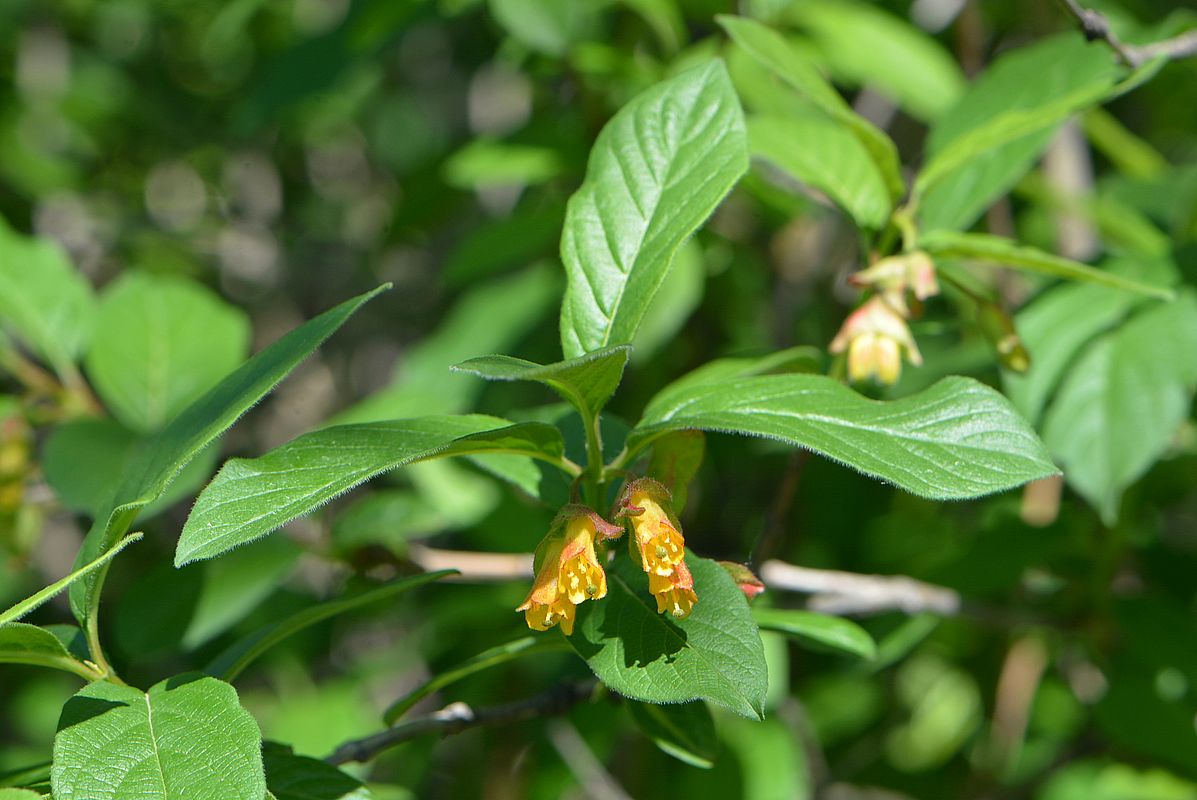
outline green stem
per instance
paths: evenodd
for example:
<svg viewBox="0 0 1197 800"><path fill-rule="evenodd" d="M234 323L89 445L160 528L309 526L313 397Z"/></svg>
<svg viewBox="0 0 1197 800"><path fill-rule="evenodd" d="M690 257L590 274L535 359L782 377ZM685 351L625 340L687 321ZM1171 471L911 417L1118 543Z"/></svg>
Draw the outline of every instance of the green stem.
<svg viewBox="0 0 1197 800"><path fill-rule="evenodd" d="M100 679L104 679L119 685L125 685L107 659L99 638L98 623L98 603L95 603L89 610L86 629L86 637L92 663L96 666ZM106 572L107 566L101 571Z"/></svg>
<svg viewBox="0 0 1197 800"><path fill-rule="evenodd" d="M596 510L600 510L603 466L603 454L601 440L599 415L585 415L583 419L586 435L586 448L587 462L583 476L583 498L587 505Z"/></svg>

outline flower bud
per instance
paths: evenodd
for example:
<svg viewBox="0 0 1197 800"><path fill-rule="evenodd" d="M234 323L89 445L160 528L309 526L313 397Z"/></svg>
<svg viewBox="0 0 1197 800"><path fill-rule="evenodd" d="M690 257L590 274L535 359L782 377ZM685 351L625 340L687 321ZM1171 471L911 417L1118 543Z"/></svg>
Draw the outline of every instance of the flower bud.
<svg viewBox="0 0 1197 800"><path fill-rule="evenodd" d="M913 365L921 365L922 359L911 333L903 317L880 296L874 296L853 312L846 320L829 347L832 353L848 352L848 376L853 383L871 378L885 385L894 384L900 376L902 355Z"/></svg>

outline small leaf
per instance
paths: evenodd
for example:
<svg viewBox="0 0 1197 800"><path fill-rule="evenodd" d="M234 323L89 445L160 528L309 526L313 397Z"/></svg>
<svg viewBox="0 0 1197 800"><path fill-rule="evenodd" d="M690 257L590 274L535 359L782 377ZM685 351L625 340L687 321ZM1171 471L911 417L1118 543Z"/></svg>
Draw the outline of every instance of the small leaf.
<svg viewBox="0 0 1197 800"><path fill-rule="evenodd" d="M369 800L373 796L360 781L334 766L314 758L297 755L289 747L273 743L266 743L263 750L266 784L274 800Z"/></svg>
<svg viewBox="0 0 1197 800"><path fill-rule="evenodd" d="M1115 523L1122 494L1163 454L1182 422L1189 416L1197 379L1197 297L1187 290L1175 303L1157 306L1136 316L1114 332L1100 338L1086 350L1063 381L1056 398L1043 419L1044 440L1064 468L1065 480L1097 508L1106 524Z"/></svg>
<svg viewBox="0 0 1197 800"><path fill-rule="evenodd" d="M472 359L452 367L453 371L471 374L488 380L505 381L534 381L547 385L573 405L584 418L591 419L595 417L618 387L630 354L630 348L624 345L599 349L579 357L548 365L542 365L509 356L495 355Z"/></svg>
<svg viewBox="0 0 1197 800"><path fill-rule="evenodd" d="M839 617L802 610L790 610L758 607L753 609L753 616L762 631L773 631L786 634L807 646L815 645L813 649L826 650L851 654L867 660L875 659L877 652L876 644L870 635L855 622Z"/></svg>
<svg viewBox="0 0 1197 800"><path fill-rule="evenodd" d="M91 286L83 276L75 270L60 247L51 241L23 236L10 230L0 220L0 321L38 355L59 372L72 371L74 362L81 356L89 341L95 324L96 306Z"/></svg>
<svg viewBox="0 0 1197 800"><path fill-rule="evenodd" d="M629 700L626 705L632 718L643 733L648 737L664 752L691 766L707 769L713 766L719 747L714 720L706 704L700 701L681 704L659 705Z"/></svg>
<svg viewBox="0 0 1197 800"><path fill-rule="evenodd" d="M705 435L700 431L687 430L674 432L660 437L653 442L651 456L646 474L662 483L671 492L674 510L680 514L687 502L689 485L696 475L702 463L705 452Z"/></svg>
<svg viewBox="0 0 1197 800"><path fill-rule="evenodd" d="M46 796L28 789L18 788L0 788L0 800L41 800Z"/></svg>
<svg viewBox="0 0 1197 800"><path fill-rule="evenodd" d="M563 170L558 152L550 148L499 142L486 139L475 139L446 160L443 169L446 183L457 188L470 189L500 186L523 186L543 183L557 176Z"/></svg>
<svg viewBox="0 0 1197 800"><path fill-rule="evenodd" d="M123 538L104 554L78 568L67 576L44 588L30 597L18 603L0 614L0 625L17 620L31 612L77 581L103 567L124 549L128 545L141 539L143 535L139 532Z"/></svg>
<svg viewBox="0 0 1197 800"><path fill-rule="evenodd" d="M819 190L829 197L862 228L880 229L887 220L892 207L883 179L869 153L848 128L830 118L816 112L805 115L749 117L748 124L750 150L753 156L767 160L800 182Z"/></svg>
<svg viewBox="0 0 1197 800"><path fill-rule="evenodd" d="M257 459L230 459L200 495L186 523L176 549L175 566L181 566L192 561L219 556L233 548L259 538L316 509L337 496L372 477L410 463L426 459L478 453L514 453L560 462L564 446L560 433L553 427L539 422L502 427L506 421L478 414L456 417L430 417L385 423L337 426L308 433Z"/></svg>
<svg viewBox="0 0 1197 800"><path fill-rule="evenodd" d="M831 118L847 127L868 152L884 182L891 201L897 201L906 193L896 146L886 134L853 110L819 72L810 59L779 33L762 24L746 18L722 15L717 20L737 46Z"/></svg>
<svg viewBox="0 0 1197 800"><path fill-rule="evenodd" d="M581 604L578 610L575 631L568 641L605 685L629 698L654 703L680 703L703 698L750 718L762 718L767 679L763 647L744 596L723 568L714 562L691 555L687 557L699 599L690 616L681 621L658 613L644 571L629 558L619 558L608 572L608 596L599 602Z"/></svg>
<svg viewBox="0 0 1197 800"><path fill-rule="evenodd" d="M629 436L628 447L633 453L667 431L689 429L738 433L775 439L809 449L923 497L935 499L962 499L1000 491L1058 473L1041 441L1001 394L966 377L947 377L921 393L890 402L870 401L830 378L814 375L773 375L707 383L691 378L667 388L649 403L643 418Z"/></svg>
<svg viewBox="0 0 1197 800"><path fill-rule="evenodd" d="M110 508L98 516L77 557L77 564L92 560L112 546L116 538L124 534L143 509L162 495L182 469L264 396L335 331L362 305L387 287L380 288L343 303L288 333L245 363L176 417L136 453L119 486ZM99 599L94 590L98 582L92 577L78 584L71 590L71 606L79 623L84 626Z"/></svg>
<svg viewBox="0 0 1197 800"><path fill-rule="evenodd" d="M251 332L247 315L199 284L180 278L132 272L124 275L106 289L100 301L96 333L86 359L87 371L97 392L114 415L129 428L141 431L157 430L238 366L247 356Z"/></svg>
<svg viewBox="0 0 1197 800"><path fill-rule="evenodd" d="M1101 286L1085 285L1064 285L1046 292L1021 310L1015 317L1016 329L1031 357L1030 369L1023 375L1003 370L1003 389L1017 409L1032 423L1038 423L1043 410L1065 373L1073 366L1080 351L1094 336L1113 326L1127 314L1138 299L1133 295Z"/></svg>
<svg viewBox="0 0 1197 800"><path fill-rule="evenodd" d="M454 574L456 570L442 570L393 581L353 596L338 599L312 606L275 623L266 626L232 645L215 658L205 669L207 673L218 676L227 681L235 680L245 668L269 649L294 634L322 621L372 603L391 598L408 590L434 581L449 574Z"/></svg>
<svg viewBox="0 0 1197 800"><path fill-rule="evenodd" d="M1162 299L1171 299L1175 293L1166 287L1156 286L1129 279L1114 273L1100 270L1079 262L1039 250L1000 236L977 233L959 233L948 231L938 231L919 237L919 246L934 258L960 258L999 265L1030 272L1038 273L1073 281L1085 282L1138 293Z"/></svg>
<svg viewBox="0 0 1197 800"><path fill-rule="evenodd" d="M584 183L569 201L560 249L569 282L562 308L561 333L564 353L569 359L607 346L630 342L671 266L676 251L710 215L747 169L746 135L740 106L722 62L711 61L655 86L634 98L606 124L595 142Z"/></svg>
<svg viewBox="0 0 1197 800"><path fill-rule="evenodd" d="M556 637L532 635L490 648L449 670L440 672L392 704L383 715L386 724L393 725L422 699L464 678L489 668L526 656L568 650L569 646Z"/></svg>
<svg viewBox="0 0 1197 800"><path fill-rule="evenodd" d="M156 683L148 692L101 681L85 687L64 705L55 740L51 781L55 800L262 800L266 792L257 722L240 705L234 688L213 678L191 674Z"/></svg>
<svg viewBox="0 0 1197 800"><path fill-rule="evenodd" d="M62 641L51 630L16 622L0 624L0 663L12 663L46 667L58 669L73 673L92 681L98 676L96 672L82 663L72 655Z"/></svg>

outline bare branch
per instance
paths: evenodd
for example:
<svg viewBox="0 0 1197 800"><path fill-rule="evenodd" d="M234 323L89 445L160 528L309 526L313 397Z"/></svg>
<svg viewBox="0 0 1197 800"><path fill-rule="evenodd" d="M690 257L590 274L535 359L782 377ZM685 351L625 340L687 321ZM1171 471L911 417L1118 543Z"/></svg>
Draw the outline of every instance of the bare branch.
<svg viewBox="0 0 1197 800"><path fill-rule="evenodd" d="M502 725L561 714L593 695L597 680L560 684L541 694L508 704L474 710L464 703L457 702L429 715L405 721L377 734L344 743L324 760L332 764L369 761L382 752L409 740L431 734L447 736L477 727Z"/></svg>
<svg viewBox="0 0 1197 800"><path fill-rule="evenodd" d="M1137 67L1159 56L1165 56L1172 59L1189 57L1197 55L1197 30L1191 30L1169 39L1144 45L1132 45L1122 42L1112 30L1108 21L1104 15L1094 10L1083 7L1075 0L1059 0L1062 4L1076 20L1086 38L1091 41L1104 41L1118 56L1123 63L1132 68Z"/></svg>
<svg viewBox="0 0 1197 800"><path fill-rule="evenodd" d="M952 617L960 612L963 604L960 595L954 590L926 583L904 576L880 576L800 567L776 560L765 562L761 569L761 578L769 588L799 592L813 595L809 602L811 609L836 615L860 615L899 610L909 614L928 612Z"/></svg>
<svg viewBox="0 0 1197 800"><path fill-rule="evenodd" d="M481 582L530 579L533 575L533 556L529 553L490 553L436 549L413 543L408 545L408 557L426 571L435 571L445 569L457 569L461 574L445 579L463 582Z"/></svg>

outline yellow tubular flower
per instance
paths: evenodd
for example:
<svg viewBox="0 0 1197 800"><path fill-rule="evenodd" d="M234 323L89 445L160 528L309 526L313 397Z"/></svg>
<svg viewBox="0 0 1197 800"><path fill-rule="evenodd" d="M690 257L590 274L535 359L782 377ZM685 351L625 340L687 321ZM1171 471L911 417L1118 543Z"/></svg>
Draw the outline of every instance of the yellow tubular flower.
<svg viewBox="0 0 1197 800"><path fill-rule="evenodd" d="M591 509L578 505L568 505L559 513L537 550L535 558L535 578L531 591L516 611L524 611L527 625L534 630L547 630L558 623L566 635L572 635L577 606L588 599L596 600L605 596L607 591L605 573L597 558L595 544L597 539L616 538L623 530L607 522Z"/></svg>
<svg viewBox="0 0 1197 800"><path fill-rule="evenodd" d="M830 352L838 354L846 351L848 355L848 373L850 381L857 382L872 378L883 384L894 384L900 376L902 357L917 366L922 364L921 355L903 316L880 295L875 295L849 315L829 347Z"/></svg>
<svg viewBox="0 0 1197 800"><path fill-rule="evenodd" d="M691 574L685 563L685 544L680 524L672 511L670 492L654 479L642 478L630 483L623 492L618 515L630 519L633 532L631 543L642 567L649 577L649 590L656 597L659 613L669 612L680 619L688 616L697 599Z"/></svg>

